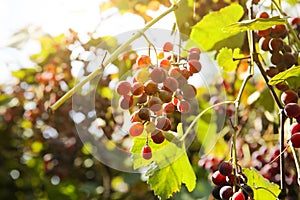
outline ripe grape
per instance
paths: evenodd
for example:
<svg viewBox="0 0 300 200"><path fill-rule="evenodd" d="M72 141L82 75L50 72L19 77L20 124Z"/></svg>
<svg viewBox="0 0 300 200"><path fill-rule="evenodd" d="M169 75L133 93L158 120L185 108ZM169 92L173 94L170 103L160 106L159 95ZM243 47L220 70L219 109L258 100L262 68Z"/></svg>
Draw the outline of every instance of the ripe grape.
<svg viewBox="0 0 300 200"><path fill-rule="evenodd" d="M257 35L258 35L262 37L266 37L270 35L272 29L270 28L263 30L257 30Z"/></svg>
<svg viewBox="0 0 300 200"><path fill-rule="evenodd" d="M266 69L266 74L270 77L272 78L273 77L279 73L279 72L278 68L277 68L273 66L270 67Z"/></svg>
<svg viewBox="0 0 300 200"><path fill-rule="evenodd" d="M273 51L280 51L283 47L284 43L282 39L280 38L272 38L271 40L270 38L269 45L269 49Z"/></svg>
<svg viewBox="0 0 300 200"><path fill-rule="evenodd" d="M139 96L137 100L137 103L141 104L146 103L148 99L148 95L145 93L141 93L143 94Z"/></svg>
<svg viewBox="0 0 300 200"><path fill-rule="evenodd" d="M290 131L292 135L296 133L300 132L300 124L299 123L295 123L291 125L290 130Z"/></svg>
<svg viewBox="0 0 300 200"><path fill-rule="evenodd" d="M281 99L282 103L286 105L286 104L291 103L297 103L298 101L298 94L292 90L288 90L284 91L281 95Z"/></svg>
<svg viewBox="0 0 300 200"><path fill-rule="evenodd" d="M287 116L291 118L295 118L300 116L300 106L296 103L289 103L284 107L284 111Z"/></svg>
<svg viewBox="0 0 300 200"><path fill-rule="evenodd" d="M171 68L171 64L169 60L165 59L163 59L162 61L161 59L160 66L159 64L160 68L161 68L167 71Z"/></svg>
<svg viewBox="0 0 300 200"><path fill-rule="evenodd" d="M230 174L229 176L226 176L226 184L231 185L233 185L235 177L234 174Z"/></svg>
<svg viewBox="0 0 300 200"><path fill-rule="evenodd" d="M231 186L223 186L220 190L220 196L222 200L229 200L230 198L233 194L233 190Z"/></svg>
<svg viewBox="0 0 300 200"><path fill-rule="evenodd" d="M190 110L190 103L184 100L182 100L178 102L177 107L178 111L184 114L189 112Z"/></svg>
<svg viewBox="0 0 300 200"><path fill-rule="evenodd" d="M181 76L182 76L180 72L180 68L178 67L171 67L168 73L170 74L168 75L176 79L180 77Z"/></svg>
<svg viewBox="0 0 300 200"><path fill-rule="evenodd" d="M142 120L144 120L149 121L150 119L150 110L147 108L141 108L138 113L138 117Z"/></svg>
<svg viewBox="0 0 300 200"><path fill-rule="evenodd" d="M161 130L166 131L170 130L171 128L171 122L169 118L163 116L159 116L161 117L156 118L155 123L156 127Z"/></svg>
<svg viewBox="0 0 300 200"><path fill-rule="evenodd" d="M163 46L163 50L164 52L168 52L173 51L173 47L174 47L172 43L170 42L166 42Z"/></svg>
<svg viewBox="0 0 300 200"><path fill-rule="evenodd" d="M148 107L149 107L151 111L156 112L160 110L161 110L162 106L162 102L160 98L155 96L151 97L151 98L148 103Z"/></svg>
<svg viewBox="0 0 300 200"><path fill-rule="evenodd" d="M144 90L144 85L140 82L137 82L133 83L133 84L131 88L131 91L133 95L138 96L143 94Z"/></svg>
<svg viewBox="0 0 300 200"><path fill-rule="evenodd" d="M151 80L148 80L144 85L144 89L145 93L149 95L153 95L158 92L158 84L155 82Z"/></svg>
<svg viewBox="0 0 300 200"><path fill-rule="evenodd" d="M182 77L183 77L187 80L193 73L192 73L188 70L185 68L181 69L180 68L180 73Z"/></svg>
<svg viewBox="0 0 300 200"><path fill-rule="evenodd" d="M164 88L165 89L170 90L168 91L173 92L177 90L179 86L178 82L175 78L171 77L167 77L163 84Z"/></svg>
<svg viewBox="0 0 300 200"><path fill-rule="evenodd" d="M174 105L172 105L174 104L170 102L168 103L164 103L162 107L163 107L163 111L167 114L173 113L175 109Z"/></svg>
<svg viewBox="0 0 300 200"><path fill-rule="evenodd" d="M281 24L279 25L274 25L271 30L271 36L275 38L285 38L287 34L287 30L285 25Z"/></svg>
<svg viewBox="0 0 300 200"><path fill-rule="evenodd" d="M189 53L193 53L194 52L198 54L202 53L201 52L199 48L197 47L193 47L189 49Z"/></svg>
<svg viewBox="0 0 300 200"><path fill-rule="evenodd" d="M155 130L151 133L151 139L152 139L154 143L159 144L161 144L165 139L164 135L163 135L162 131L161 131L157 129Z"/></svg>
<svg viewBox="0 0 300 200"><path fill-rule="evenodd" d="M259 45L261 50L265 51L269 51L270 50L269 47L269 42L271 38L269 37L261 37L259 40Z"/></svg>
<svg viewBox="0 0 300 200"><path fill-rule="evenodd" d="M151 159L152 157L152 150L150 146L146 145L142 148L142 157L147 160Z"/></svg>
<svg viewBox="0 0 300 200"><path fill-rule="evenodd" d="M279 52L273 52L271 57L270 60L271 58L271 63L275 65L277 65L281 63L283 59L282 53L281 55Z"/></svg>
<svg viewBox="0 0 300 200"><path fill-rule="evenodd" d="M125 95L121 97L120 100L119 104L122 109L126 110L130 108L133 104L133 97L128 95Z"/></svg>
<svg viewBox="0 0 300 200"><path fill-rule="evenodd" d="M245 184L241 184L242 190L245 197L246 197L250 196L248 197L253 198L254 196L254 191L253 190L249 185Z"/></svg>
<svg viewBox="0 0 300 200"><path fill-rule="evenodd" d="M300 133L296 133L292 135L291 140L292 146L295 148L300 148Z"/></svg>
<svg viewBox="0 0 300 200"><path fill-rule="evenodd" d="M285 66L288 68L292 67L293 65L297 63L297 59L293 53L289 52L285 52L283 55L283 58Z"/></svg>
<svg viewBox="0 0 300 200"><path fill-rule="evenodd" d="M269 14L267 12L263 11L260 12L259 12L256 14L256 18L269 18Z"/></svg>
<svg viewBox="0 0 300 200"><path fill-rule="evenodd" d="M216 171L212 174L212 182L216 185L220 185L220 186L225 184L226 182L226 176L222 175L218 170Z"/></svg>
<svg viewBox="0 0 300 200"><path fill-rule="evenodd" d="M129 133L130 135L136 137L134 136L138 136L141 135L144 130L144 125L140 122L134 122L131 126L129 130Z"/></svg>
<svg viewBox="0 0 300 200"><path fill-rule="evenodd" d="M233 200L245 200L245 197L242 191L240 189L239 191L233 194L232 199Z"/></svg>
<svg viewBox="0 0 300 200"><path fill-rule="evenodd" d="M195 87L193 85L189 84L185 84L181 89L183 97L186 99L191 99L195 97L196 96L196 92L197 92Z"/></svg>
<svg viewBox="0 0 300 200"><path fill-rule="evenodd" d="M197 60L190 60L188 63L188 70L192 73L196 73L200 72L202 67L201 63Z"/></svg>
<svg viewBox="0 0 300 200"><path fill-rule="evenodd" d="M220 194L220 190L222 187L223 186L218 186L218 185L214 187L212 191L212 194L214 198L220 200L221 199Z"/></svg>
<svg viewBox="0 0 300 200"><path fill-rule="evenodd" d="M137 58L137 62L136 63L139 68L148 68L151 64L151 60L149 56L147 55L142 55Z"/></svg>
<svg viewBox="0 0 300 200"><path fill-rule="evenodd" d="M156 68L158 67L154 68L150 74L151 79L155 82L158 83L162 83L166 78L166 76L167 72L162 68Z"/></svg>
<svg viewBox="0 0 300 200"><path fill-rule="evenodd" d="M219 170L222 175L227 176L228 176L232 173L233 167L231 163L227 161L222 162L219 166Z"/></svg>
<svg viewBox="0 0 300 200"><path fill-rule="evenodd" d="M172 99L172 93L166 90L160 90L159 93L159 97L163 103L167 103L171 101Z"/></svg>
<svg viewBox="0 0 300 200"><path fill-rule="evenodd" d="M117 85L116 90L118 94L123 95L127 95L131 90L131 84L127 81L120 81Z"/></svg>
<svg viewBox="0 0 300 200"><path fill-rule="evenodd" d="M132 123L135 122L142 122L142 121L139 117L138 115L139 111L138 109L137 111L135 111L131 114L130 119L130 120Z"/></svg>
<svg viewBox="0 0 300 200"><path fill-rule="evenodd" d="M188 59L189 60L199 60L200 58L200 54L196 52L191 52L190 54L189 52Z"/></svg>

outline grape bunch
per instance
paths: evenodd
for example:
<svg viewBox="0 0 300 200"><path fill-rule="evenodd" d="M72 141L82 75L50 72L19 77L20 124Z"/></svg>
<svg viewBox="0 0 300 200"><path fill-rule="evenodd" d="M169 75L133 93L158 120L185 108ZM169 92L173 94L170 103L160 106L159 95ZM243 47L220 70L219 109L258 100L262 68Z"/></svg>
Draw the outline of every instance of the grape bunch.
<svg viewBox="0 0 300 200"><path fill-rule="evenodd" d="M215 199L228 200L230 199L235 200L242 200L253 199L254 195L254 193L252 189L248 184L247 186L247 179L246 175L240 172L234 175L232 163L228 161L224 161L220 163L218 170L213 173L212 176L212 182L216 185L213 190L212 194ZM237 191L234 191L234 185L237 189Z"/></svg>
<svg viewBox="0 0 300 200"><path fill-rule="evenodd" d="M288 34L288 30L286 26L287 25L281 24L279 25L275 25L265 30L259 30L257 31L257 35L261 37L259 40L259 45L261 50L265 51L269 51L271 53L270 62L275 66L271 66L266 69L266 73L269 77L273 77L274 76L280 72L284 71L289 68L296 64L297 64L297 58L298 60L297 54L293 51L291 46L287 44L284 40L287 36ZM258 12L256 18L269 18L269 14L267 12L263 11L264 12Z"/></svg>
<svg viewBox="0 0 300 200"><path fill-rule="evenodd" d="M146 139L146 143L142 150L142 155L144 159L151 159L152 155L152 151L148 139L148 133L155 144L160 144L165 140L165 136L164 132L171 130L177 125L174 121L175 116L179 114L185 114L190 112L192 107L192 102L195 98L196 94L196 89L192 84L188 83L188 79L194 74L200 72L202 66L200 62L200 49L195 47L191 48L188 52L187 58L182 58L179 63L177 56L173 52L173 44L167 41L163 46L163 51L157 55L157 60L158 66L153 63L149 55L142 55L137 58L133 68L133 75L131 81L125 80L119 82L116 87L116 92L121 96L119 104L122 109L130 111L131 115L130 119L131 123L129 130L129 134L134 137L139 136L145 131L147 135Z"/></svg>

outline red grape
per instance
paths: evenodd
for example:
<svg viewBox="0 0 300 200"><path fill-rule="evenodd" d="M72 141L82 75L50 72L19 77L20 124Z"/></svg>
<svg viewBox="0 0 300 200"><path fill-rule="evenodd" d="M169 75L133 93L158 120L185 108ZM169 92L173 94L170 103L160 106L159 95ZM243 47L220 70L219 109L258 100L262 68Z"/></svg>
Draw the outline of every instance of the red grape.
<svg viewBox="0 0 300 200"><path fill-rule="evenodd" d="M162 102L160 98L155 96L151 97L151 98L148 103L148 107L149 107L151 111L156 112L160 110L161 110L162 106Z"/></svg>
<svg viewBox="0 0 300 200"><path fill-rule="evenodd" d="M151 159L152 157L152 150L150 146L146 145L145 145L142 150L142 157L147 160Z"/></svg>
<svg viewBox="0 0 300 200"><path fill-rule="evenodd" d="M223 186L220 190L220 196L222 199L223 200L229 200L230 198L233 194L233 190L231 186Z"/></svg>
<svg viewBox="0 0 300 200"><path fill-rule="evenodd" d="M120 81L117 85L116 90L118 94L123 95L127 95L131 90L131 84L127 81Z"/></svg>
<svg viewBox="0 0 300 200"><path fill-rule="evenodd" d="M142 55L137 58L137 62L136 63L139 68L148 68L151 64L151 60L149 56L147 55Z"/></svg>
<svg viewBox="0 0 300 200"><path fill-rule="evenodd" d="M133 104L133 97L128 95L125 95L120 98L120 103L119 103L121 108L127 110L125 109L129 109Z"/></svg>
<svg viewBox="0 0 300 200"><path fill-rule="evenodd" d="M165 71L167 71L171 68L171 64L169 60L165 59L163 59L162 61L161 59L160 66L159 64L160 68L167 70Z"/></svg>
<svg viewBox="0 0 300 200"><path fill-rule="evenodd" d="M193 53L194 52L198 54L202 53L201 52L199 48L197 47L193 47L189 49L189 53Z"/></svg>
<svg viewBox="0 0 300 200"><path fill-rule="evenodd" d="M156 117L155 123L156 127L161 130L166 131L170 130L171 128L171 123L170 119L166 118L168 117L161 116L157 118Z"/></svg>
<svg viewBox="0 0 300 200"><path fill-rule="evenodd" d="M201 62L200 64L199 60L190 60L188 63L188 70L193 73L197 73L200 72L200 71L202 67Z"/></svg>
<svg viewBox="0 0 300 200"><path fill-rule="evenodd" d="M138 113L138 117L142 120L144 120L149 121L150 119L150 110L147 108L141 108Z"/></svg>
<svg viewBox="0 0 300 200"><path fill-rule="evenodd" d="M300 148L300 133L296 133L292 135L291 140L292 146L295 148Z"/></svg>
<svg viewBox="0 0 300 200"><path fill-rule="evenodd" d="M263 11L260 11L262 12L257 13L256 18L269 18L269 14L267 12Z"/></svg>
<svg viewBox="0 0 300 200"><path fill-rule="evenodd" d="M145 93L149 95L153 95L158 92L158 84L155 82L151 80L148 80L144 85L144 89Z"/></svg>
<svg viewBox="0 0 300 200"><path fill-rule="evenodd" d="M289 103L297 103L298 101L298 94L292 90L288 90L284 91L281 95L281 99L282 103L286 104L285 105Z"/></svg>
<svg viewBox="0 0 300 200"><path fill-rule="evenodd" d="M173 47L174 47L172 43L170 42L166 42L163 46L163 50L164 52L168 52L173 51Z"/></svg>
<svg viewBox="0 0 300 200"><path fill-rule="evenodd" d="M240 189L239 191L233 194L232 199L233 200L245 200L245 197L242 191Z"/></svg>
<svg viewBox="0 0 300 200"><path fill-rule="evenodd" d="M218 170L216 171L212 174L212 182L216 185L224 185L226 182L226 176L222 175Z"/></svg>
<svg viewBox="0 0 300 200"><path fill-rule="evenodd" d="M183 97L183 98L187 99L191 99L195 97L196 95L196 89L193 85L189 84L185 84L181 89Z"/></svg>
<svg viewBox="0 0 300 200"><path fill-rule="evenodd" d="M188 60L199 60L200 58L200 54L196 52L191 52L188 56Z"/></svg>
<svg viewBox="0 0 300 200"><path fill-rule="evenodd" d="M293 118L299 117L300 115L300 106L296 103L288 103L284 108L285 113L288 117Z"/></svg>
<svg viewBox="0 0 300 200"><path fill-rule="evenodd" d="M283 41L281 38L272 38L271 40L270 38L269 45L269 49L273 51L278 51L282 49L283 47L284 42Z"/></svg>
<svg viewBox="0 0 300 200"><path fill-rule="evenodd" d="M163 103L167 103L171 101L172 99L172 93L166 90L160 90L159 93L159 97L162 101Z"/></svg>
<svg viewBox="0 0 300 200"><path fill-rule="evenodd" d="M165 90L166 89L172 92L173 92L177 90L179 86L178 82L175 78L171 77L167 77L163 84Z"/></svg>
<svg viewBox="0 0 300 200"><path fill-rule="evenodd" d="M129 130L129 133L130 135L136 137L134 136L138 136L141 135L144 130L144 125L140 122L134 122L131 126Z"/></svg>
<svg viewBox="0 0 300 200"><path fill-rule="evenodd" d="M228 176L232 173L233 167L231 163L227 161L222 162L219 166L219 170L222 175L227 176Z"/></svg>
<svg viewBox="0 0 300 200"><path fill-rule="evenodd" d="M138 109L137 111L133 112L130 117L130 121L133 123L134 122L142 122L142 121L139 117L138 115L139 111Z"/></svg>
<svg viewBox="0 0 300 200"><path fill-rule="evenodd" d="M161 131L157 129L155 130L151 133L151 139L152 139L154 143L159 144L161 144L165 139L164 135L163 135L162 131Z"/></svg>
<svg viewBox="0 0 300 200"><path fill-rule="evenodd" d="M143 94L144 90L144 85L140 82L135 82L132 86L131 91L133 95L138 96Z"/></svg>
<svg viewBox="0 0 300 200"><path fill-rule="evenodd" d="M160 68L156 68L158 67L154 68L150 74L151 79L155 82L158 83L162 83L166 78L167 73L164 69Z"/></svg>
<svg viewBox="0 0 300 200"><path fill-rule="evenodd" d="M178 102L177 107L178 111L184 114L189 112L190 110L190 103L184 100L182 100Z"/></svg>
<svg viewBox="0 0 300 200"><path fill-rule="evenodd" d="M170 102L168 103L164 103L163 106L163 111L167 114L173 113L175 109L174 105L172 105L174 104Z"/></svg>
<svg viewBox="0 0 300 200"><path fill-rule="evenodd" d="M296 133L300 132L300 124L299 123L295 123L291 125L290 130L290 131L292 135Z"/></svg>

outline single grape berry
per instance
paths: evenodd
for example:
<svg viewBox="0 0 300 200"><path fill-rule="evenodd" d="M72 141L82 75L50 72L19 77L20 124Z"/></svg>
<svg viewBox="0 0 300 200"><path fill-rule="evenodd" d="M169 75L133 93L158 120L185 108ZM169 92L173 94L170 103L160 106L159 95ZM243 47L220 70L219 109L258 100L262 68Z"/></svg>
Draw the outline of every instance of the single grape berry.
<svg viewBox="0 0 300 200"><path fill-rule="evenodd" d="M160 98L155 96L152 96L149 101L148 103L148 107L149 107L151 111L156 112L160 110L161 110L162 106L162 102Z"/></svg>
<svg viewBox="0 0 300 200"><path fill-rule="evenodd" d="M171 129L171 122L169 118L162 116L158 117L155 120L155 124L158 130L159 129L165 131L167 131Z"/></svg>
<svg viewBox="0 0 300 200"><path fill-rule="evenodd" d="M229 176L232 172L233 168L232 163L231 163L227 161L223 161L219 166L219 170L221 174L225 176Z"/></svg>
<svg viewBox="0 0 300 200"><path fill-rule="evenodd" d="M273 77L279 73L279 72L278 68L274 67L275 66L270 66L270 67L266 69L266 73L268 76L272 78Z"/></svg>
<svg viewBox="0 0 300 200"><path fill-rule="evenodd" d="M130 108L133 104L133 100L134 101L132 96L126 95L125 95L121 97L120 100L119 104L122 109L126 110Z"/></svg>
<svg viewBox="0 0 300 200"><path fill-rule="evenodd" d="M269 37L261 37L259 40L259 45L261 50L265 51L269 51L270 50L269 47L269 42L271 38Z"/></svg>
<svg viewBox="0 0 300 200"><path fill-rule="evenodd" d="M148 68L151 64L151 60L149 56L147 55L142 55L138 57L136 63L139 68Z"/></svg>
<svg viewBox="0 0 300 200"><path fill-rule="evenodd" d="M202 66L200 62L198 61L200 60L190 60L188 63L188 70L192 73L197 73L201 71Z"/></svg>
<svg viewBox="0 0 300 200"><path fill-rule="evenodd" d="M193 85L189 84L185 84L181 89L182 93L184 99L191 99L195 97L196 96L196 92L197 92L195 87Z"/></svg>
<svg viewBox="0 0 300 200"><path fill-rule="evenodd" d="M167 71L171 68L171 64L169 60L165 59L163 59L162 61L161 59L160 66L159 64L160 68L161 68Z"/></svg>
<svg viewBox="0 0 300 200"><path fill-rule="evenodd" d="M157 129L155 130L151 133L151 139L152 139L154 143L159 144L161 144L165 139L164 135L163 135L162 131L161 131Z"/></svg>
<svg viewBox="0 0 300 200"><path fill-rule="evenodd" d="M167 77L163 84L164 88L165 89L171 92L173 92L177 90L179 86L178 82L175 78L171 77Z"/></svg>
<svg viewBox="0 0 300 200"><path fill-rule="evenodd" d="M142 157L147 160L151 159L152 157L152 150L150 146L146 145L145 145L142 150Z"/></svg>
<svg viewBox="0 0 300 200"><path fill-rule="evenodd" d="M148 69L143 68L141 69L140 69L135 73L134 78L137 82L144 83L149 80L150 76L150 73Z"/></svg>
<svg viewBox="0 0 300 200"><path fill-rule="evenodd" d="M156 68L158 67L154 68L150 74L151 79L155 82L158 83L162 83L166 78L167 72L162 68Z"/></svg>
<svg viewBox="0 0 300 200"><path fill-rule="evenodd" d="M297 59L293 53L289 52L285 52L283 55L283 60L286 67L289 68L293 66L293 65L297 63Z"/></svg>
<svg viewBox="0 0 300 200"><path fill-rule="evenodd" d="M296 118L300 116L300 106L296 103L289 103L284 107L284 111L287 116L291 118Z"/></svg>
<svg viewBox="0 0 300 200"><path fill-rule="evenodd" d="M117 85L116 90L118 94L123 95L127 95L131 90L131 84L127 81L120 81Z"/></svg>
<svg viewBox="0 0 300 200"><path fill-rule="evenodd" d="M189 112L190 110L190 103L184 100L180 100L177 105L177 107L178 111L184 114Z"/></svg>
<svg viewBox="0 0 300 200"><path fill-rule="evenodd" d="M166 90L160 90L159 93L159 97L163 103L167 103L171 101L172 99L172 93Z"/></svg>
<svg viewBox="0 0 300 200"><path fill-rule="evenodd" d="M149 95L153 95L158 92L158 84L155 82L151 80L148 80L144 85L144 89L145 93Z"/></svg>
<svg viewBox="0 0 300 200"><path fill-rule="evenodd" d="M138 112L138 117L142 120L149 121L150 119L150 110L147 108L141 108Z"/></svg>
<svg viewBox="0 0 300 200"><path fill-rule="evenodd" d="M188 70L185 68L181 69L180 68L180 72L181 76L185 78L186 80L189 79L189 78L193 73Z"/></svg>
<svg viewBox="0 0 300 200"><path fill-rule="evenodd" d="M300 133L296 133L292 135L291 140L292 146L295 148L300 148Z"/></svg>
<svg viewBox="0 0 300 200"><path fill-rule="evenodd" d="M132 123L135 122L142 122L142 121L139 117L138 115L139 111L138 109L137 111L135 111L131 114L130 119L130 120Z"/></svg>
<svg viewBox="0 0 300 200"><path fill-rule="evenodd" d="M221 200L220 193L220 189L223 187L218 185L214 187L212 191L212 195L215 199L220 200Z"/></svg>
<svg viewBox="0 0 300 200"><path fill-rule="evenodd" d="M254 196L254 191L253 190L249 185L245 184L241 184L242 190L245 197L250 197L252 199Z"/></svg>
<svg viewBox="0 0 300 200"><path fill-rule="evenodd" d="M164 52L168 52L173 51L173 47L174 47L172 43L170 42L166 42L163 46L163 50Z"/></svg>
<svg viewBox="0 0 300 200"><path fill-rule="evenodd" d="M212 182L216 185L220 185L220 186L225 184L226 182L226 176L222 175L218 170L216 171L212 174Z"/></svg>
<svg viewBox="0 0 300 200"><path fill-rule="evenodd" d="M136 82L132 84L131 91L133 95L138 96L142 95L144 91L144 85L140 82Z"/></svg>
<svg viewBox="0 0 300 200"><path fill-rule="evenodd" d="M148 98L148 95L146 93L142 93L139 97L138 95L137 102L138 104L142 104L147 102Z"/></svg>
<svg viewBox="0 0 300 200"><path fill-rule="evenodd" d="M245 197L242 191L240 189L239 191L233 194L232 199L233 200L245 200Z"/></svg>
<svg viewBox="0 0 300 200"><path fill-rule="evenodd" d="M298 101L298 94L292 90L288 90L284 91L281 95L281 99L282 103L286 105L286 104L291 103L297 103Z"/></svg>
<svg viewBox="0 0 300 200"><path fill-rule="evenodd" d="M199 60L200 58L200 54L196 52L191 52L190 54L189 52L188 59L189 60Z"/></svg>
<svg viewBox="0 0 300 200"><path fill-rule="evenodd" d="M220 196L222 200L229 200L230 198L230 196L231 198L233 194L233 190L231 186L223 186L220 190Z"/></svg>
<svg viewBox="0 0 300 200"><path fill-rule="evenodd" d="M299 123L295 123L291 125L290 130L290 131L292 135L296 133L300 132L300 124Z"/></svg>
<svg viewBox="0 0 300 200"><path fill-rule="evenodd" d="M226 184L229 185L233 185L235 177L234 174L230 174L229 176L226 176Z"/></svg>
<svg viewBox="0 0 300 200"><path fill-rule="evenodd" d="M173 103L169 102L170 103L164 103L162 107L163 107L163 110L166 114L170 114L174 112L175 111L175 107L174 107Z"/></svg>
<svg viewBox="0 0 300 200"><path fill-rule="evenodd" d="M284 43L282 39L280 38L272 38L271 40L270 38L269 45L269 49L273 51L277 51L276 52L281 50L283 47Z"/></svg>
<svg viewBox="0 0 300 200"><path fill-rule="evenodd" d="M134 137L137 136L141 135L144 130L144 125L140 122L135 122L130 126L129 133L130 135Z"/></svg>
<svg viewBox="0 0 300 200"><path fill-rule="evenodd" d="M256 18L269 18L269 14L268 13L264 11L261 11L256 14Z"/></svg>
<svg viewBox="0 0 300 200"><path fill-rule="evenodd" d="M285 25L281 24L280 25L276 25L272 26L271 32L271 36L275 38L285 38L287 34L287 30Z"/></svg>
<svg viewBox="0 0 300 200"><path fill-rule="evenodd" d="M193 53L194 52L198 54L202 53L201 52L201 50L197 47L193 47L189 49L189 53Z"/></svg>

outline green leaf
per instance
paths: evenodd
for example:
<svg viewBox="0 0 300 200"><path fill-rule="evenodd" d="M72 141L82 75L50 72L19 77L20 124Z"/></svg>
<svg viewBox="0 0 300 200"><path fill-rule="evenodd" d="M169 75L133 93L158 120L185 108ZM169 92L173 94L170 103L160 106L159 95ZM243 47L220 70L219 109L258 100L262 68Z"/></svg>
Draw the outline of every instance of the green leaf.
<svg viewBox="0 0 300 200"><path fill-rule="evenodd" d="M224 31L230 33L236 33L245 31L250 30L264 30L269 28L273 26L273 25L284 24L286 23L286 19L285 18L281 18L278 16L274 16L276 17L268 18L258 18L250 20L242 20L244 21L234 23L223 28Z"/></svg>
<svg viewBox="0 0 300 200"><path fill-rule="evenodd" d="M240 54L240 49L237 48L232 51L233 50L226 47L225 47L223 48L222 48L217 56L217 61L219 66L223 67L224 71L230 72L236 69L238 64L239 64L239 61L234 61L233 58L242 58L243 56L244 55Z"/></svg>
<svg viewBox="0 0 300 200"><path fill-rule="evenodd" d="M195 188L196 184L196 177L192 167L190 163L184 148L179 150L175 145L171 143L171 145L178 150L184 152L177 160L173 161L167 166L161 169L158 169L152 172L148 179L148 183L153 191L157 195L162 199L167 199L171 197L174 193L179 191L181 187L182 183L185 184L189 192L190 192Z"/></svg>
<svg viewBox="0 0 300 200"><path fill-rule="evenodd" d="M216 12L212 12L207 15L199 22L194 26L191 33L190 38L199 44L203 49L207 51L216 49L228 44L232 46L239 46L243 43L232 36L241 37L241 35L236 35L236 33L227 33L223 31L223 28L235 22L239 21L242 17L244 13L243 7L238 4L232 4ZM222 43L223 45L217 44L228 38L231 38L230 42Z"/></svg>
<svg viewBox="0 0 300 200"><path fill-rule="evenodd" d="M281 190L280 190L278 185L275 184L270 182L262 176L259 172L254 169L249 169L247 168L243 170L243 173L247 176L248 180L248 182L247 184L253 189L254 193L254 199L257 200L266 200L266 199L270 200L274 200L278 199L276 198L279 194Z"/></svg>
<svg viewBox="0 0 300 200"><path fill-rule="evenodd" d="M191 0L186 0L184 1L180 1L178 7L179 8L175 10L176 23L180 31L180 33L182 33L186 35L189 35L191 30L191 23L192 25L193 23L193 1ZM186 14L181 14L184 13ZM189 24L190 24L190 25L186 25Z"/></svg>
<svg viewBox="0 0 300 200"><path fill-rule="evenodd" d="M300 66L295 66L285 71L278 74L268 81L270 85L275 85L280 83L284 83L288 85L290 88L297 89L300 87Z"/></svg>

